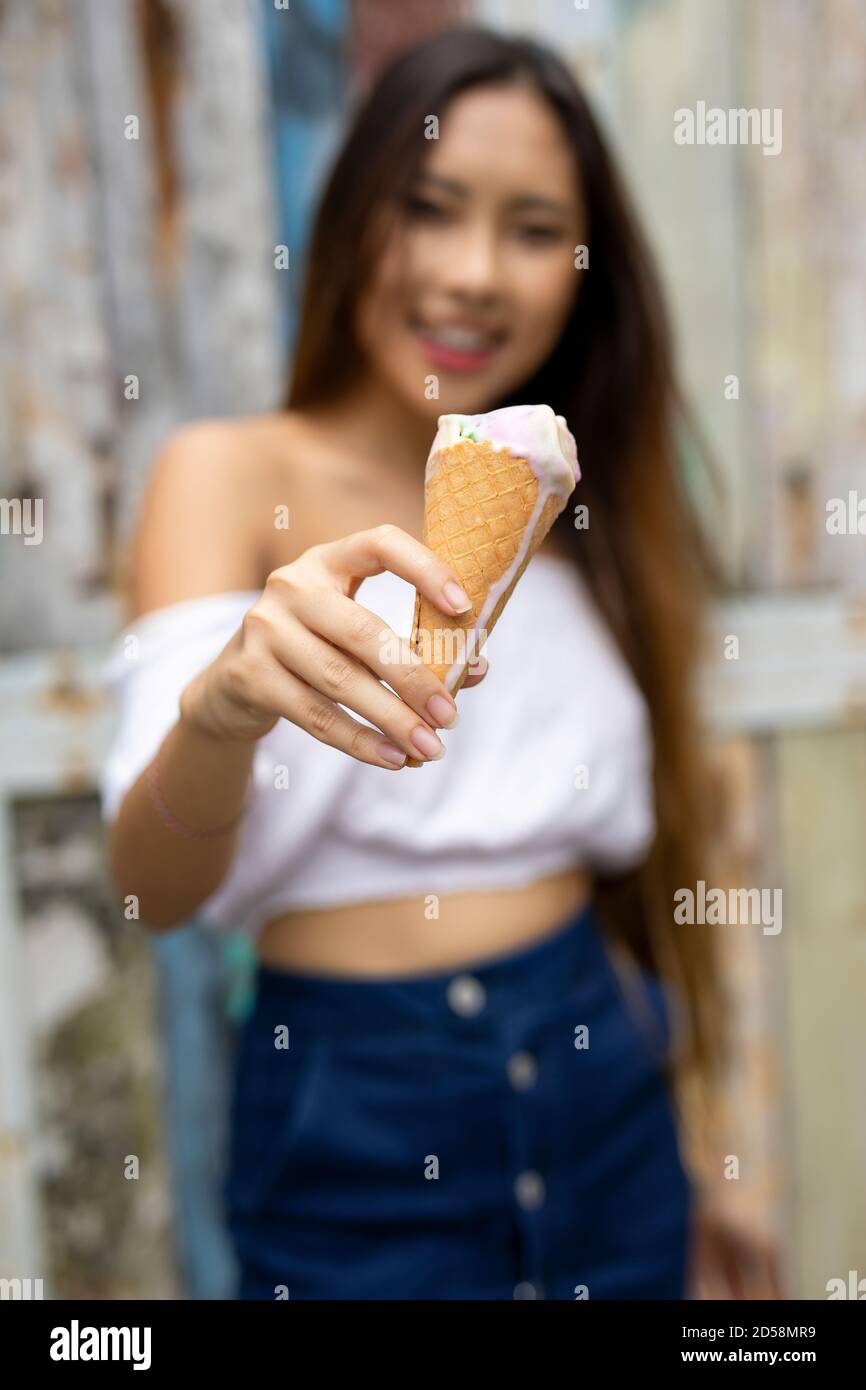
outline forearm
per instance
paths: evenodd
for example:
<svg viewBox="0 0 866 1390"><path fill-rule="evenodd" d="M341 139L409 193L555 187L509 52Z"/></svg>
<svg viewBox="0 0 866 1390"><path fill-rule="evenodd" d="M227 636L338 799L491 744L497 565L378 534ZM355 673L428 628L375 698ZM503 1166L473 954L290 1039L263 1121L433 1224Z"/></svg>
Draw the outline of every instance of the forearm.
<svg viewBox="0 0 866 1390"><path fill-rule="evenodd" d="M126 911L151 928L164 929L182 925L217 888L230 868L237 846L240 825L213 838L191 838L169 827L154 802L146 769L128 791L108 834L109 858L115 889ZM204 831L227 825L243 810L257 741L227 740L208 734L181 715L166 737L159 753L159 789L171 815L187 826Z"/></svg>

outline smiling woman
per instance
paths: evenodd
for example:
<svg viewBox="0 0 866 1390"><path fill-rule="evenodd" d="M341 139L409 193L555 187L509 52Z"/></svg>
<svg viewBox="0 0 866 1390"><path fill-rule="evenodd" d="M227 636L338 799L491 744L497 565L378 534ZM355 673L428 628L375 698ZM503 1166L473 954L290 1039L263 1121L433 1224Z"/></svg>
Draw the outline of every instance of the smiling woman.
<svg viewBox="0 0 866 1390"><path fill-rule="evenodd" d="M169 445L155 471L138 538L137 582L145 660L121 663L126 712L107 783L117 883L140 896L144 920L169 928L187 916L254 934L259 958L256 1005L244 1028L232 1115L228 1207L245 1297L552 1297L681 1298L685 1292L691 1191L679 1149L671 1080L689 1065L710 1076L720 1040L716 978L706 936L673 930L672 891L697 879L705 852L701 759L690 692L706 558L678 478L674 440L677 407L665 318L653 270L590 110L566 69L545 48L471 28L441 35L396 59L359 109L326 187L311 239L294 374L284 410L258 419L193 427ZM405 649L415 589L447 621L472 608L453 566L422 542L425 461L440 416L470 416L488 445L493 410L535 405L577 438L589 527L578 532L563 509L491 634L491 666L470 676L459 707L431 664L380 661L383 634ZM158 805L141 770L160 738ZM291 1026L291 1051L274 1048L276 1024ZM292 529L274 530L275 508L289 505ZM589 269L577 269L576 246L589 246Z"/></svg>

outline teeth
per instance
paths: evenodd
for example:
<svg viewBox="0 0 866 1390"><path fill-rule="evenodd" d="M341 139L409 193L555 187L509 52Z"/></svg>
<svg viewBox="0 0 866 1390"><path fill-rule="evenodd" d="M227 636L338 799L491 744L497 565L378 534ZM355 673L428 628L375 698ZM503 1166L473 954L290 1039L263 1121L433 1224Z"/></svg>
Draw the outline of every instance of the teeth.
<svg viewBox="0 0 866 1390"><path fill-rule="evenodd" d="M444 346L467 351L478 351L490 346L492 340L490 336L476 331L456 326L447 325L426 330L430 338Z"/></svg>

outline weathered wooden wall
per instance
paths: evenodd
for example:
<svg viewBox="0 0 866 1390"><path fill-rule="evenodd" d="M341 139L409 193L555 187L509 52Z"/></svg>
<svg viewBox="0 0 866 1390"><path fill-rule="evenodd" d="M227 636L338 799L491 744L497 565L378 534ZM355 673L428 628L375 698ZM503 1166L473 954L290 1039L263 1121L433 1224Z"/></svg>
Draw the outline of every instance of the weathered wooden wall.
<svg viewBox="0 0 866 1390"><path fill-rule="evenodd" d="M661 0L634 9L626 51L620 148L651 226L675 307L684 373L727 483L727 503L714 517L712 533L740 597L716 632L740 637L739 659L721 662L712 703L719 721L752 733L751 744L736 743L738 761L752 769L743 805L753 828L753 862L736 870L735 882L782 887L785 925L778 938L728 940L745 1045L730 1108L734 1147L752 1156L735 1197L751 1219L769 1216L783 1238L791 1287L800 1297L826 1297L826 1281L864 1264L866 1095L860 1075L866 1050L866 1020L861 1001L866 862L856 847L863 828L862 785L866 679L863 535L829 536L826 526L826 501L856 488L866 497L866 237L856 234L866 212L866 7L858 0L766 0L717 6L712 20L682 0ZM770 158L754 147L682 147L665 138L673 110L701 99L714 106L782 109L783 152ZM731 371L740 377L740 399L725 399L724 380Z"/></svg>
<svg viewBox="0 0 866 1390"><path fill-rule="evenodd" d="M163 0L158 4L11 0L0 8L0 132L3 154L0 368L1 479L4 495L44 498L44 540L40 546L4 545L5 582L0 591L0 629L5 650L106 640L117 629L126 542L153 453L173 425L186 418L269 408L279 397L287 366L279 331L281 299L290 291L273 264L277 235L271 158L269 89L256 0ZM148 66L145 33L160 21L153 43L157 62Z"/></svg>

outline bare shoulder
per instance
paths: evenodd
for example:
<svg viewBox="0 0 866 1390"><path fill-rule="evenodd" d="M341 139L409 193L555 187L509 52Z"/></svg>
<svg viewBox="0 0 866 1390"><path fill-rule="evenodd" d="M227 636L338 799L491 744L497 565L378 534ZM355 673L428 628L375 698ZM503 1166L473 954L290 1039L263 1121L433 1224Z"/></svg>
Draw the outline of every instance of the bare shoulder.
<svg viewBox="0 0 866 1390"><path fill-rule="evenodd" d="M264 419L245 417L236 420L202 419L182 425L167 438L154 458L139 512L133 546L130 591L131 617L177 601L225 591L255 589L262 584L262 525L270 491L269 431Z"/></svg>
<svg viewBox="0 0 866 1390"><path fill-rule="evenodd" d="M281 411L234 419L202 419L184 425L169 436L156 455L146 487L133 546L130 591L131 616L186 599L232 590L261 590L272 570L291 562L310 547L391 519L420 532L420 521L414 516L418 487L411 488L412 505L400 501L389 478L387 491L368 462L322 420L296 411Z"/></svg>

